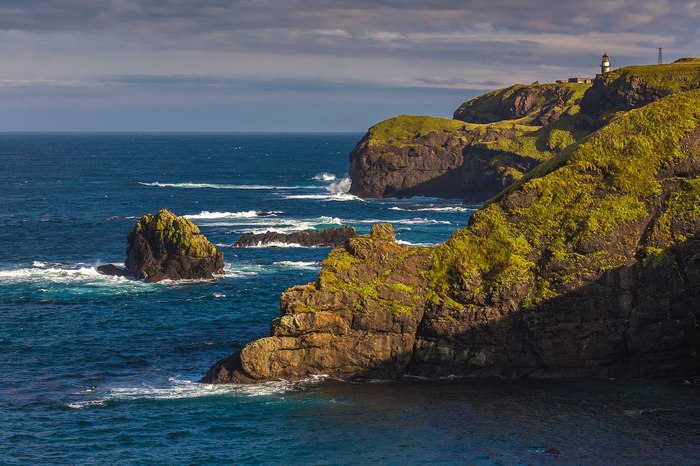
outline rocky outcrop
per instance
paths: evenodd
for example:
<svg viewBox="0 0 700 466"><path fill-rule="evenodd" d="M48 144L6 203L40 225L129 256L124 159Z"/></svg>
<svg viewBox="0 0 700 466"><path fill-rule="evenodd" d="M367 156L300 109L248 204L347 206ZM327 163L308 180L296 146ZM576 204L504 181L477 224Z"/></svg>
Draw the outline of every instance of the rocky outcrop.
<svg viewBox="0 0 700 466"><path fill-rule="evenodd" d="M473 123L491 123L506 120L511 120L527 118L527 124L542 126L553 123L558 120L561 116L574 110L590 85L581 83L546 83L548 84L516 85L488 93L463 103L454 113L455 119Z"/></svg>
<svg viewBox="0 0 700 466"><path fill-rule="evenodd" d="M382 224L373 226L371 235L351 238L344 248L332 251L317 282L289 289L281 297L282 316L272 321L272 336L255 341L217 364L203 379L210 383L241 383L280 378L302 378L311 373L326 374L341 378L366 377L398 377L410 359L417 329L420 323L425 302L426 279L418 273L429 268L430 258L426 251L396 243L392 226Z"/></svg>
<svg viewBox="0 0 700 466"><path fill-rule="evenodd" d="M147 282L155 282L167 279L171 280L192 279L210 279L215 274L222 274L224 265L222 253L218 252L213 244L203 235L195 224L183 217L179 217L165 209L161 209L156 215L148 214L140 218L128 236L127 258L125 264L130 275L138 279L143 279Z"/></svg>
<svg viewBox="0 0 700 466"><path fill-rule="evenodd" d="M471 217L469 226L455 232L447 242L432 248L416 248L396 244L388 226L375 226L371 235L352 238L344 248L331 251L316 282L288 290L281 298L281 317L273 321L271 336L250 343L212 368L204 380L217 383L303 378L311 374L326 374L345 379L375 377L392 378L406 374L437 377L453 374L460 376L547 377L575 376L598 377L648 377L700 374L700 174L700 90L673 95L620 117L583 141L537 167Z"/></svg>
<svg viewBox="0 0 700 466"><path fill-rule="evenodd" d="M595 79L592 88L586 94L581 102L581 110L586 113L597 117L606 112L626 111L649 104L674 93L700 88L700 59L690 58L684 58L667 65L625 67L608 73Z"/></svg>
<svg viewBox="0 0 700 466"><path fill-rule="evenodd" d="M403 115L380 123L372 127L351 153L349 174L352 181L350 193L365 198L428 196L459 199L469 202L481 202L494 196L542 161L561 151L568 145L588 134L591 128L584 120L574 113L544 127L526 126L503 122L486 125L477 125L439 118Z"/></svg>
<svg viewBox="0 0 700 466"><path fill-rule="evenodd" d="M289 233L287 234L269 231L261 234L244 234L234 245L234 247L258 247L270 245L286 244L297 245L305 247L342 247L348 239L358 235L354 227L346 226L336 228L330 228L314 231L308 231Z"/></svg>

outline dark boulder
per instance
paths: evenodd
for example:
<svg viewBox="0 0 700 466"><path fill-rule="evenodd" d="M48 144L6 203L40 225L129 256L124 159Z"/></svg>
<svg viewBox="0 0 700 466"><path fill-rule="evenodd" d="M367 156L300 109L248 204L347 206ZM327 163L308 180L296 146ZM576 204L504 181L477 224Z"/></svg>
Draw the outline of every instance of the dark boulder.
<svg viewBox="0 0 700 466"><path fill-rule="evenodd" d="M342 247L348 239L357 235L356 231L353 227L345 226L335 228L331 228L315 231L296 232L287 234L269 231L261 234L244 234L233 247L259 247L268 245L285 244L299 245L305 247Z"/></svg>

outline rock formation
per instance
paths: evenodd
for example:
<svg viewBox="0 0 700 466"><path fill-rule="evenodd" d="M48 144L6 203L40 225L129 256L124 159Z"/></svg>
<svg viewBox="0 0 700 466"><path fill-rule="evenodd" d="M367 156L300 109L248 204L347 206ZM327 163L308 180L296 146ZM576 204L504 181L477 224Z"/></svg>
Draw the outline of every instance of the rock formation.
<svg viewBox="0 0 700 466"><path fill-rule="evenodd" d="M700 90L675 94L624 115L530 171L472 216L468 226L455 232L447 242L429 249L397 245L389 226L374 226L371 235L352 238L345 247L331 251L316 282L292 288L281 296L281 317L273 321L271 336L252 342L211 368L204 381L219 383L302 378L311 374L325 374L346 379L374 377L392 378L407 374L434 377L451 375L521 377L647 377L700 374L700 111Z"/></svg>
<svg viewBox="0 0 700 466"><path fill-rule="evenodd" d="M357 235L355 227L343 226L336 228L330 228L314 231L308 231L289 233L287 234L269 231L261 234L244 234L233 247L256 247L268 245L285 244L299 245L305 247L342 247L348 239Z"/></svg>
<svg viewBox="0 0 700 466"><path fill-rule="evenodd" d="M519 85L490 93L464 103L455 113L456 120L406 115L390 119L373 126L350 154L351 194L367 198L426 196L461 199L471 202L481 202L495 195L542 161L549 158L577 140L590 133L592 126L583 115L578 114L578 103L589 84L549 84L524 86Z"/></svg>
<svg viewBox="0 0 700 466"><path fill-rule="evenodd" d="M147 282L155 282L167 279L173 280L188 279L210 279L215 274L222 274L224 265L222 253L218 252L213 244L203 235L195 224L183 217L179 217L165 209L161 209L156 215L148 214L140 218L128 236L127 258L125 264L129 274L138 279L143 279Z"/></svg>

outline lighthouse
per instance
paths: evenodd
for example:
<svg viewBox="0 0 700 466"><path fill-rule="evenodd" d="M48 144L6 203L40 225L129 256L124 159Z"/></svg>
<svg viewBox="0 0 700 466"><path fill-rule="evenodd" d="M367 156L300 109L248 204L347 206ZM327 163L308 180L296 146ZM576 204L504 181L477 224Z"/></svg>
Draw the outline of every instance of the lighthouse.
<svg viewBox="0 0 700 466"><path fill-rule="evenodd" d="M606 52L605 52L602 57L601 66L601 75L604 75L610 71L610 66L609 57Z"/></svg>

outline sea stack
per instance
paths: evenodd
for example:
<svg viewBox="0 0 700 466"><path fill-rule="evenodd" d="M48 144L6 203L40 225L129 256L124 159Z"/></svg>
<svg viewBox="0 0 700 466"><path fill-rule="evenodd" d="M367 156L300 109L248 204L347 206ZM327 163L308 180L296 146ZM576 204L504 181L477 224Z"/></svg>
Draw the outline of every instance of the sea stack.
<svg viewBox="0 0 700 466"><path fill-rule="evenodd" d="M127 256L125 265L130 275L148 282L157 282L162 280L209 279L215 274L223 274L223 253L217 251L215 246L203 235L195 224L186 218L178 216L166 209L160 209L156 215L148 214L140 218L128 236Z"/></svg>

